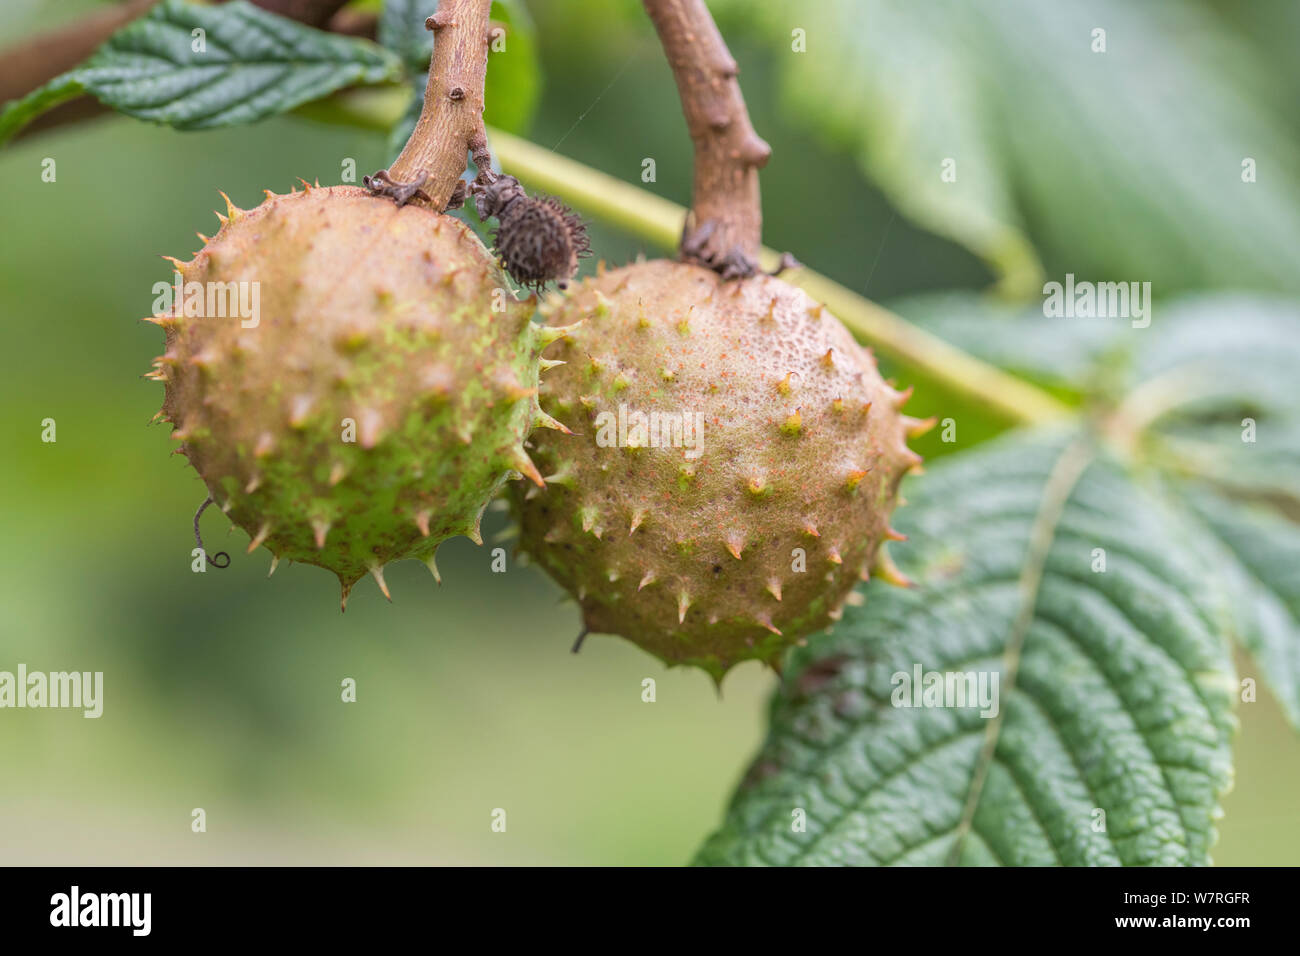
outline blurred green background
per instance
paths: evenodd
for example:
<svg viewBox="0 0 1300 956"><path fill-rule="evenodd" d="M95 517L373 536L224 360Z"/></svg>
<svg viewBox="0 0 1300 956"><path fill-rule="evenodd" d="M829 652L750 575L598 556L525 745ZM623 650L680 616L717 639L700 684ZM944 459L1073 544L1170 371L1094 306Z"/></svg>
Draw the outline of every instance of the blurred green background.
<svg viewBox="0 0 1300 956"><path fill-rule="evenodd" d="M283 116L249 128L188 135L113 117L30 137L0 151L0 311L6 332L0 375L4 459L0 524L0 669L104 671L104 717L90 721L73 711L0 712L0 863L357 863L680 864L720 820L727 797L764 733L764 705L776 679L752 663L730 674L720 696L704 673L672 672L619 638L593 637L572 657L578 612L536 569L491 573L489 551L455 540L441 551L442 588L415 562L388 571L393 605L364 581L341 616L333 576L312 567L284 566L268 581L266 552L249 556L214 508L203 520L209 550L231 551L231 568L191 573L191 515L206 493L160 426L148 426L163 389L139 378L161 347L157 328L135 320L150 312L153 283L170 278L160 253L186 258L216 226L217 188L245 207L301 177L335 183L347 158L363 173L389 162L384 135ZM724 19L755 126L775 149L763 179L766 242L878 301L931 290L984 289L996 278L987 258L915 224L870 183L843 140L811 133L797 100L783 95L773 44L743 16ZM544 81L530 139L628 181L639 181L643 156L657 159L656 193L688 203L691 156L673 82L635 0L540 0L531 4ZM1300 863L1300 743L1264 690L1258 703L1242 707L1235 790L1226 799L1216 863ZM1254 91L1262 101L1299 88L1276 34L1296 22L1281 6L1260 4L1256 16L1223 17L1234 47L1277 62L1276 84ZM95 3L9 0L0 14L0 46L75 16ZM613 263L661 251L596 224L592 246ZM1003 427L977 408L962 406L964 446ZM1071 267L1070 245L1056 234L1038 244L1050 274ZM952 397L918 387L915 412L954 414ZM356 678L358 703L340 703L340 681ZM39 441L44 418L57 419L58 443ZM207 833L191 833L191 809L206 809ZM657 680L657 702L641 702L642 679ZM507 833L491 832L491 812L508 811ZM57 183L41 182L44 158L57 161ZM906 368L892 368L902 385L917 380ZM497 513L486 537L505 526Z"/></svg>

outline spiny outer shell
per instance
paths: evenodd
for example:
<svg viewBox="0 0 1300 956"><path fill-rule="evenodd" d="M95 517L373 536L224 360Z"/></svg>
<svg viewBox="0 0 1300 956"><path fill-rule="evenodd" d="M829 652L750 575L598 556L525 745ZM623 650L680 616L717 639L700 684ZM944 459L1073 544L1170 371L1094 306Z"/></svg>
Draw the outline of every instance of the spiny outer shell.
<svg viewBox="0 0 1300 956"><path fill-rule="evenodd" d="M177 266L188 283L256 282L260 297L259 324L245 329L237 315L193 315L183 309L154 319L166 330L166 353L155 361L153 377L166 383L163 413L218 505L272 555L329 568L339 576L345 597L358 578L402 557L431 561L440 541L459 533L477 539L481 511L511 472L533 470L521 444L538 419L536 388L542 339L531 321L535 301L517 302L489 253L463 222L413 206L400 207L353 187L316 188L269 198L250 212L231 208L229 219L192 261Z"/></svg>
<svg viewBox="0 0 1300 956"><path fill-rule="evenodd" d="M568 364L549 374L542 388L542 409L575 429L576 436L538 434L533 453L548 482L544 491L516 489L512 496L521 522L521 545L579 600L587 627L593 632L621 634L669 663L700 665L717 679L739 660L755 658L774 664L789 644L832 623L853 586L879 559L901 477L921 460L905 446L906 421L897 408L905 398L881 380L872 355L855 342L841 323L801 291L769 275L728 283L702 267L654 260L587 280L549 313L556 326L584 320L555 353ZM633 444L632 413L702 414L704 424L698 457L681 447L619 447L613 419L626 407Z"/></svg>

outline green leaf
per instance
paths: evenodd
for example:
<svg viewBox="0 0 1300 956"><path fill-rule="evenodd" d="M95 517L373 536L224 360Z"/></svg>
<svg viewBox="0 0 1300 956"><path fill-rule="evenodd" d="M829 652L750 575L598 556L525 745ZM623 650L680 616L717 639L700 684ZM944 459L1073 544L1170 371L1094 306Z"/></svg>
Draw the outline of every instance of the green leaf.
<svg viewBox="0 0 1300 956"><path fill-rule="evenodd" d="M1158 458L1234 494L1291 502L1292 513L1300 516L1300 406L1296 403L1295 369L1300 368L1300 303L1283 298L1221 293L1155 303L1148 328L1135 328L1129 319L1044 317L1041 308L1015 309L984 297L949 294L911 298L894 304L903 317L984 360L1034 379L1097 399L1131 393L1129 413L1139 417Z"/></svg>
<svg viewBox="0 0 1300 956"><path fill-rule="evenodd" d="M1221 296L1184 303L1177 322L1170 322L1135 358L1135 379L1144 383L1129 399L1137 414L1149 417L1153 460L1166 462L1183 477L1175 485L1186 507L1223 549L1213 565L1231 593L1232 633L1250 651L1293 726L1300 730L1300 410L1297 406L1296 369L1300 367L1300 307L1292 302Z"/></svg>
<svg viewBox="0 0 1300 956"><path fill-rule="evenodd" d="M540 96L542 74L536 46L535 28L526 8L519 0L493 0L492 19L504 28L504 34L494 35L487 70L487 96L484 117L487 125L517 134L526 132L535 113Z"/></svg>
<svg viewBox="0 0 1300 956"><path fill-rule="evenodd" d="M74 74L65 74L55 78L22 99L9 101L0 112L0 145L5 142L35 118L50 109L85 92L84 87Z"/></svg>
<svg viewBox="0 0 1300 956"><path fill-rule="evenodd" d="M424 26L426 20L436 12L439 0L384 0L377 31L377 38L380 44L398 54L410 72L417 75L427 71L435 35Z"/></svg>
<svg viewBox="0 0 1300 956"><path fill-rule="evenodd" d="M1089 444L1057 434L1018 434L943 461L906 488L910 502L896 521L911 537L897 557L919 586L904 591L873 583L863 607L850 610L831 635L814 640L792 660L772 709L771 732L719 831L703 847L698 862L709 864L1011 864L1015 865L1198 864L1207 862L1220 797L1229 783L1234 675L1223 631L1224 609L1195 535L1161 498L1136 484L1109 460L1093 458ZM980 707L897 707L903 675L928 672L998 675L997 716L982 717ZM1096 548L1106 549L1105 572L1095 571Z"/></svg>
<svg viewBox="0 0 1300 956"><path fill-rule="evenodd" d="M834 0L798 5L719 0L739 30L756 25L772 39L790 109L856 153L864 170L909 218L974 250L998 272L1006 291L1029 297L1041 283L1037 249L1056 271L1094 280L1146 280L1164 297L1183 290L1227 286L1273 291L1300 291L1293 250L1300 247L1300 148L1284 114L1256 91L1270 88L1269 58L1257 53L1202 6L1178 0L1003 0L975 3L964 0ZM1106 52L1093 52L1095 28L1105 28ZM1257 182L1243 182L1243 160L1253 159ZM944 180L945 160L955 161L956 181ZM796 50L801 30L807 52Z"/></svg>
<svg viewBox="0 0 1300 956"><path fill-rule="evenodd" d="M1134 351L1133 381L1143 386L1145 396L1134 401L1150 403L1136 410L1151 417L1153 440L1164 445L1177 459L1182 469L1235 495L1273 500L1300 517L1300 407L1297 403L1296 371L1300 366L1300 305L1292 301L1224 295L1184 301L1143 347Z"/></svg>
<svg viewBox="0 0 1300 956"><path fill-rule="evenodd" d="M1300 527L1281 518L1275 510L1259 504L1242 504L1210 491L1186 489L1187 503L1204 523L1204 528L1222 544L1225 552L1215 566L1231 596L1230 606L1234 636L1252 653L1292 725L1300 730Z"/></svg>
<svg viewBox="0 0 1300 956"><path fill-rule="evenodd" d="M393 54L366 40L328 34L267 12L241 0L217 6L194 5L176 0L166 0L113 35L85 64L8 108L0 119L0 135L10 135L40 111L76 89L91 93L106 105L134 117L189 130L248 123L289 110L347 86L400 79L401 63Z"/></svg>
<svg viewBox="0 0 1300 956"><path fill-rule="evenodd" d="M1135 328L1125 319L1046 319L1040 309L1013 309L983 297L952 295L916 297L896 304L901 315L994 364L1098 400L1127 394L1125 417L1140 419L1142 456L1167 473L1181 476L1170 485L1207 536L1224 548L1215 562L1224 581L1232 583L1233 634L1255 657L1293 724L1300 730L1300 616L1293 569L1300 567L1300 408L1296 401L1296 369L1300 367L1300 306L1294 300L1224 293L1189 297L1155 305L1149 328Z"/></svg>

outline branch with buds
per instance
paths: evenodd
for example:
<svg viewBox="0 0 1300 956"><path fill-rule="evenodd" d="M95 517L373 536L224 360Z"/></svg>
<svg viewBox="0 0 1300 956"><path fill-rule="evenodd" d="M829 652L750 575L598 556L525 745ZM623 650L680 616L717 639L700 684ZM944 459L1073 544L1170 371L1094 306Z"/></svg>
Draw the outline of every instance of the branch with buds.
<svg viewBox="0 0 1300 956"><path fill-rule="evenodd" d="M693 199L680 242L682 260L702 264L727 278L746 277L756 273L761 245L761 209L758 172L770 158L770 146L753 131L737 79L738 69L703 0L642 0L656 29L675 78L695 152Z"/></svg>
<svg viewBox="0 0 1300 956"><path fill-rule="evenodd" d="M436 33L422 111L410 139L390 168L365 179L368 187L378 194L391 196L400 204L413 201L439 211L461 206L468 195L462 176L467 166L467 154L474 156L480 183L490 183L494 177L482 115L485 103L486 66L490 42L490 0L443 0L437 13L426 21L426 28Z"/></svg>

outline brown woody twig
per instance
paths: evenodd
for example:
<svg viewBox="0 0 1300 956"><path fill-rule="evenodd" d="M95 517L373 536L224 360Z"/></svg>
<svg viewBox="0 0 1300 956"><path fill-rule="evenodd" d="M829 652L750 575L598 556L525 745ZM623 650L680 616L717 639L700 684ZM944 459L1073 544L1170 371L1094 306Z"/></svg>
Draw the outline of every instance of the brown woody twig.
<svg viewBox="0 0 1300 956"><path fill-rule="evenodd" d="M750 276L757 272L761 237L761 210L758 173L770 157L770 146L753 131L737 79L738 69L703 0L642 0L654 24L675 77L695 154L692 208L686 220L680 245L682 259L707 266L727 278Z"/></svg>
<svg viewBox="0 0 1300 956"><path fill-rule="evenodd" d="M473 155L481 179L490 182L493 176L482 115L489 43L489 12L492 0L443 0L437 13L427 21L426 26L436 34L422 112L408 142L390 168L371 179L388 178L389 184L375 190L392 195L400 202L417 202L439 211L464 202L466 191L461 177L467 166L467 152Z"/></svg>

